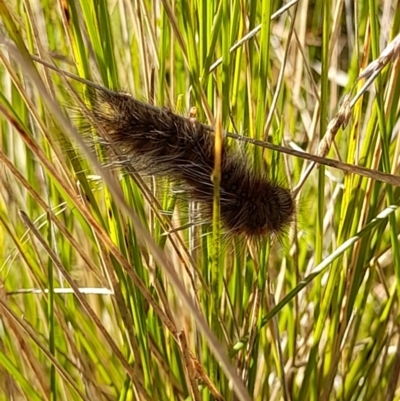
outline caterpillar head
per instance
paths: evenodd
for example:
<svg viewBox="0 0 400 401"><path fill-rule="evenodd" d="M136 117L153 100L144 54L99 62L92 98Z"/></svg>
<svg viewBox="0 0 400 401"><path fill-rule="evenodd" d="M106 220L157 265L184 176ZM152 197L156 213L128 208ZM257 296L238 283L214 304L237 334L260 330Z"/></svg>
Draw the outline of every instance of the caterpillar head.
<svg viewBox="0 0 400 401"><path fill-rule="evenodd" d="M295 203L290 191L276 184L271 184L267 179L257 178L252 178L247 183L245 179L238 191L227 194L227 200L221 202L221 215L225 226L229 232L240 234L244 234L250 237L259 237L267 235L278 235L286 230L292 221L295 210Z"/></svg>

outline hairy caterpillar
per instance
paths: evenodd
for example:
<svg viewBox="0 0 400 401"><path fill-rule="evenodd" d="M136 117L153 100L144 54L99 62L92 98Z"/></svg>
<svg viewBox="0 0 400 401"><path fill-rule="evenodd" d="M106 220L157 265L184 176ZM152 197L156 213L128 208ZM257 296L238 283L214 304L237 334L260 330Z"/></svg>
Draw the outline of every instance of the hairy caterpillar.
<svg viewBox="0 0 400 401"><path fill-rule="evenodd" d="M193 120L179 116L166 109L157 108L138 101L126 93L90 88L89 94L93 105L92 109L95 125L106 132L108 139L101 142L106 146L112 145L121 150L123 155L116 156L116 162L123 167L128 163L139 172L157 176L169 176L184 187L191 200L202 203L205 216L211 217L213 200L213 185L211 177L214 166L214 134L206 130L203 125ZM266 176L256 175L244 157L236 150L229 146L226 137L223 141L221 160L220 209L221 220L227 232L254 237L281 233L292 221L295 210L295 203L290 190L269 181Z"/></svg>

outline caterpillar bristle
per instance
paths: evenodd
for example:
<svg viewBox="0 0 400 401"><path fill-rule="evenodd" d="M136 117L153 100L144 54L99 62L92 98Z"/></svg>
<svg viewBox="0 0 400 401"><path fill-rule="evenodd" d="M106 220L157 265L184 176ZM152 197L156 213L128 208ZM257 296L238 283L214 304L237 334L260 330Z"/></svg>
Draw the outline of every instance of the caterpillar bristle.
<svg viewBox="0 0 400 401"><path fill-rule="evenodd" d="M213 201L213 185L211 178L214 166L214 134L205 129L203 125L194 120L177 115L167 109L159 108L140 102L126 93L90 88L89 93L93 107L92 111L95 125L107 134L102 140L104 146L117 147L123 155L115 155L112 162L123 167L133 167L137 172L158 176L169 176L189 195L190 199L201 203L203 216L206 220L211 217ZM222 222L226 232L251 237L259 237L267 235L280 235L292 222L295 211L295 202L290 190L269 180L266 176L256 175L244 157L224 139L221 157L220 212Z"/></svg>

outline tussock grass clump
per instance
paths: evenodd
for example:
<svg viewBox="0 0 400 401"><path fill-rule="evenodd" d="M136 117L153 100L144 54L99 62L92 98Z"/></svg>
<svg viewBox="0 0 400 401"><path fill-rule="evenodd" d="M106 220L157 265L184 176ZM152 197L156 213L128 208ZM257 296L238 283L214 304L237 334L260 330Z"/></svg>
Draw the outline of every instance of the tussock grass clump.
<svg viewBox="0 0 400 401"><path fill-rule="evenodd" d="M0 2L1 28L0 153L0 267L0 400L349 400L398 400L400 357L398 310L400 290L399 207L399 101L400 9L395 1L222 1L64 2ZM107 115L87 87L128 92L137 104L171 118L167 140L156 115L152 114L151 137L141 137L134 147L106 142L114 132L99 117ZM283 192L266 197L258 189L250 196L248 181L252 176ZM188 135L183 143L174 134L181 124L202 134L192 150ZM129 160L136 149L149 151L141 159ZM235 158L234 168L226 169L232 149ZM244 167L246 174L240 176L235 166ZM232 208L233 196L241 208ZM147 132L141 119L141 132Z"/></svg>

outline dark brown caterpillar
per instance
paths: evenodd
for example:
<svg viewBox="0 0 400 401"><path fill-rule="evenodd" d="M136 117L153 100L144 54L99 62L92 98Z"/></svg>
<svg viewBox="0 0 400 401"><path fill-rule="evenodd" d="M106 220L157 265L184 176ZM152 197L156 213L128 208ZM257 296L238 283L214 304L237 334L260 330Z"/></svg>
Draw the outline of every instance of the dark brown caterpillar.
<svg viewBox="0 0 400 401"><path fill-rule="evenodd" d="M124 157L116 157L122 168L127 162L139 172L160 176L168 175L183 186L192 200L201 202L206 216L211 216L213 200L213 186L211 177L214 166L214 134L197 122L177 115L166 109L157 108L138 101L128 94L96 89L90 91L96 125L101 127L107 133L108 141L123 152ZM245 159L235 150L229 146L228 141L224 138L221 157L220 214L224 227L230 233L246 235L252 237L281 233L292 221L295 210L295 203L290 190L269 181L267 177L255 175Z"/></svg>

